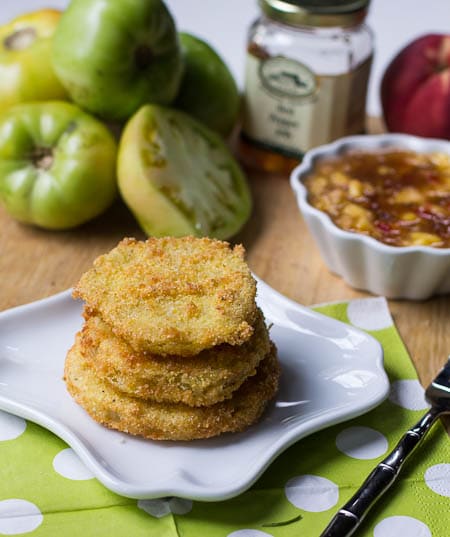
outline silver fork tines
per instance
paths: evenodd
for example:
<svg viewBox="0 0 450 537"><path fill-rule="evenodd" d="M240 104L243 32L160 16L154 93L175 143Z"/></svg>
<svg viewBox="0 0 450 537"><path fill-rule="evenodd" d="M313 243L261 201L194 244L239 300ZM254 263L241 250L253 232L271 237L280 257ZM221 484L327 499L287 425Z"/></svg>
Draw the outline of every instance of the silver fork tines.
<svg viewBox="0 0 450 537"><path fill-rule="evenodd" d="M433 406L450 405L450 356L445 366L431 383L427 389L426 388L425 396L428 402Z"/></svg>
<svg viewBox="0 0 450 537"><path fill-rule="evenodd" d="M331 521L320 537L348 537L354 533L361 523L364 517L374 504L394 482L406 460L421 442L436 420L442 415L450 412L450 355L447 363L425 391L425 397L431 406L427 413L402 437L392 452L375 467L358 490L352 497L338 512Z"/></svg>

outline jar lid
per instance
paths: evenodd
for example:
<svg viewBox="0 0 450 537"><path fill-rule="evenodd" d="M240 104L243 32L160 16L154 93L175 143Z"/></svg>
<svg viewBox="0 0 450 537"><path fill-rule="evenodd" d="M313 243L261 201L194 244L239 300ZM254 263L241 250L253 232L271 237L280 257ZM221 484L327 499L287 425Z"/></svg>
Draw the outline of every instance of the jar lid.
<svg viewBox="0 0 450 537"><path fill-rule="evenodd" d="M272 19L294 26L303 26L328 27L337 26L346 27L355 26L361 23L366 16L370 0L259 0L260 7L265 14Z"/></svg>

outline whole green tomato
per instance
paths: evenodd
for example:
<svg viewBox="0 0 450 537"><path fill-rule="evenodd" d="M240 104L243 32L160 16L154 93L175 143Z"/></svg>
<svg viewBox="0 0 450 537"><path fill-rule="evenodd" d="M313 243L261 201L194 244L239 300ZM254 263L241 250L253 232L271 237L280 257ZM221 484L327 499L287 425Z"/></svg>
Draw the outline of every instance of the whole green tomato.
<svg viewBox="0 0 450 537"><path fill-rule="evenodd" d="M224 61L210 45L196 36L186 33L179 33L185 64L185 70L177 97L173 106L188 113L206 125L224 136L228 136L232 130L237 120L240 107L240 95L234 78Z"/></svg>
<svg viewBox="0 0 450 537"><path fill-rule="evenodd" d="M21 102L59 99L67 99L67 93L55 75L51 63L51 43L52 37L61 15L60 11L52 9L44 9L22 15L0 27L0 111L6 110L10 106Z"/></svg>
<svg viewBox="0 0 450 537"><path fill-rule="evenodd" d="M104 119L121 121L128 118L142 105L149 102L168 104L173 100L177 93L183 70L183 62L177 34L172 17L162 0L72 0L67 10L62 17L55 34L53 44L53 63L55 71L75 103Z"/></svg>
<svg viewBox="0 0 450 537"><path fill-rule="evenodd" d="M72 104L57 101L53 102L23 104L12 107L0 117L0 201L10 215L22 222L49 229L62 229L74 227L85 222L103 212L113 202L117 191L115 170L117 149L115 140L107 128L99 121Z"/></svg>

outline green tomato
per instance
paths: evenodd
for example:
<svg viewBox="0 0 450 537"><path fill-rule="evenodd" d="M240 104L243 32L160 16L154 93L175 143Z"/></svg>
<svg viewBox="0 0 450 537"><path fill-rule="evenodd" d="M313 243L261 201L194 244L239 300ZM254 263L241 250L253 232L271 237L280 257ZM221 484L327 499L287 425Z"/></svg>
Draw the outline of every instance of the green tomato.
<svg viewBox="0 0 450 537"><path fill-rule="evenodd" d="M117 148L114 138L104 125L74 105L58 101L52 102L15 105L0 117L0 200L10 215L22 222L50 229L62 229L74 227L85 222L103 212L114 200L117 190L115 169Z"/></svg>
<svg viewBox="0 0 450 537"><path fill-rule="evenodd" d="M230 133L237 119L240 107L240 95L235 81L227 66L222 59L210 45L195 36L185 33L179 33L185 64L185 70L178 95L175 101L174 106L192 115L209 127L225 136Z"/></svg>
<svg viewBox="0 0 450 537"><path fill-rule="evenodd" d="M123 120L129 118L142 104L151 102L168 104L176 97L183 70L183 63L177 34L171 14L161 0L72 0L67 10L63 15L56 31L53 42L53 64L55 71L75 103L100 117L111 120Z"/></svg>
<svg viewBox="0 0 450 537"><path fill-rule="evenodd" d="M10 22L0 27L0 112L15 104L22 102L53 100L62 100L67 98L67 94L54 73L51 63L51 43L53 34L60 18L60 11L52 9L44 9L21 15Z"/></svg>
<svg viewBox="0 0 450 537"><path fill-rule="evenodd" d="M244 174L220 136L184 112L169 108L153 105L145 105L128 122L120 140L118 159L118 177L119 189L124 200L148 235L159 236L181 236L186 235L207 236L225 239L237 233L249 217L251 210L251 197Z"/></svg>

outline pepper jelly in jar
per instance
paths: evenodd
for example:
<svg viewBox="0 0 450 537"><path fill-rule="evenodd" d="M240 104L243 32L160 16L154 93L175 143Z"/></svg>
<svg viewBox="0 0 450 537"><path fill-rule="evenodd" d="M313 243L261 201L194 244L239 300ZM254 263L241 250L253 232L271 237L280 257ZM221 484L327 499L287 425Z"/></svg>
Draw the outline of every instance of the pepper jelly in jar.
<svg viewBox="0 0 450 537"><path fill-rule="evenodd" d="M243 121L239 144L240 159L250 167L270 172L287 173L300 161L307 150L346 135L363 133L365 126L365 106L368 81L373 54L373 34L364 22L370 0L258 0L263 14L250 27L248 42Z"/></svg>

